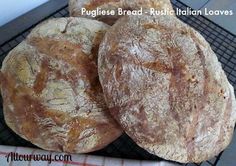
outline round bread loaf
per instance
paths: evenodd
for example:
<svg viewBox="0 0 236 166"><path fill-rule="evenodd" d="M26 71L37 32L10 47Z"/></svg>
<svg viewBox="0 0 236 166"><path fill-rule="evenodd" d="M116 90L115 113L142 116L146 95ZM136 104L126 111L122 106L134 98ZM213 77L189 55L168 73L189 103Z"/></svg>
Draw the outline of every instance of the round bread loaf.
<svg viewBox="0 0 236 166"><path fill-rule="evenodd" d="M150 10L150 8L153 8L157 10L163 10L172 11L172 13L174 13L170 0L69 0L69 11L71 16L81 16L96 19L100 21L102 21L110 25L112 25L123 15L118 15L118 11L117 13L118 8L119 8L132 11L133 10L139 10L143 7L143 10ZM94 17L90 15L84 14L82 12L82 8L84 8L88 11L99 9L106 11L116 11L115 15L99 15Z"/></svg>
<svg viewBox="0 0 236 166"><path fill-rule="evenodd" d="M76 153L81 153L94 151L102 148L114 140L121 135L122 131L117 124L108 113L98 76L97 69L97 57L98 47L101 40L109 25L94 20L90 20L83 18L60 18L46 21L33 29L27 39L14 48L4 60L1 71L1 88L4 104L3 103L5 121L12 130L25 139L42 148L48 150Z"/></svg>
<svg viewBox="0 0 236 166"><path fill-rule="evenodd" d="M114 118L118 121L130 137L139 145L151 153L166 159L184 163L191 162L200 162L208 159L218 154L230 143L234 129L236 117L236 105L234 91L227 78L216 56L210 46L200 34L173 16L160 16L154 17L145 15L143 16L126 16L120 19L106 34L99 48L98 68L100 80L102 86L106 101Z"/></svg>

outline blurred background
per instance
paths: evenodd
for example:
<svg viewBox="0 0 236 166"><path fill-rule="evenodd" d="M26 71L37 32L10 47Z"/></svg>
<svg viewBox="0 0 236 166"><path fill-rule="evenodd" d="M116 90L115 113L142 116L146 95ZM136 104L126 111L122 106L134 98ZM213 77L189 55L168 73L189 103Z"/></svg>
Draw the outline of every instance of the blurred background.
<svg viewBox="0 0 236 166"><path fill-rule="evenodd" d="M44 3L50 0L0 0L0 26L1 26L12 20L21 15L26 13L27 12Z"/></svg>

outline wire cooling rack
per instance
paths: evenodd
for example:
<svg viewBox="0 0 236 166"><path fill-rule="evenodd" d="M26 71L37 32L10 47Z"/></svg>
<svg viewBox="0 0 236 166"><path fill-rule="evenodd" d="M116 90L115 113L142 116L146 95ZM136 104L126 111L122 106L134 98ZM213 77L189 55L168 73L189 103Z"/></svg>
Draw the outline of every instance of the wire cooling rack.
<svg viewBox="0 0 236 166"><path fill-rule="evenodd" d="M229 80L236 90L236 36L232 34L226 30L220 27L206 18L202 16L185 16L181 15L183 16L178 16L181 20L189 25L194 28L202 34L210 44L212 48L217 55L226 73ZM125 134L105 148L92 154L115 157L128 158L133 159L156 160L164 160L162 159L150 154L141 148L136 145L126 134ZM0 144L5 145L23 146L30 147L35 147L34 145L16 135L12 130L8 128L4 121L2 110L2 100L0 100ZM0 66L7 53L22 41L28 35L30 31L35 25L34 25L27 29L26 29L21 33L17 35L0 46ZM219 155L212 159L203 163L195 164L184 164L187 166L216 166L223 152L222 151ZM64 17L69 15L68 10L66 5L64 7L56 11L49 16L40 21L40 22L51 17ZM177 0L172 0L173 8L186 9L187 7L186 5Z"/></svg>

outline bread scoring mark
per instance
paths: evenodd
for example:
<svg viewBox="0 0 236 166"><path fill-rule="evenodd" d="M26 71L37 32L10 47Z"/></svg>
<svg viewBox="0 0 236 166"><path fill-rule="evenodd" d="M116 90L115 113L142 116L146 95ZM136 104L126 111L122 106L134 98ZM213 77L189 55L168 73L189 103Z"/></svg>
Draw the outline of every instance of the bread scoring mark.
<svg viewBox="0 0 236 166"><path fill-rule="evenodd" d="M193 108L190 110L192 115L192 119L187 130L185 138L186 138L187 154L187 160L189 161L193 161L194 159L195 153L195 149L196 145L195 144L195 140L197 136L197 132L196 132L200 111L203 110L204 107L200 106L198 106L198 100L197 96L194 96L194 97L196 101L190 101ZM204 74L206 72L205 65L205 59L204 55L201 50L198 50L198 54L201 60L201 64L203 67ZM207 96L207 95L205 91L205 85L204 87L204 92L200 100L204 101L204 103ZM187 80L193 83L194 83L196 78L192 76L192 77ZM205 79L207 78L204 78L204 85L206 84ZM198 86L197 84L196 86ZM198 49L198 46L197 47Z"/></svg>
<svg viewBox="0 0 236 166"><path fill-rule="evenodd" d="M181 137L181 134L187 129L183 128L184 122L184 117L182 117L182 111L187 108L186 107L186 102L190 102L190 106L192 101L186 101L186 98L190 97L189 96L190 83L186 78L186 74L190 71L185 67L187 66L186 62L180 61L180 59L183 60L182 53L179 49L173 47L171 48L167 48L169 59L170 57L173 63L173 68L171 73L171 77L169 87L169 98L170 108L169 112L170 114L177 123L178 125L178 133L175 134L180 134L179 136L177 135L177 137ZM193 141L191 136L191 140L187 140L186 146L187 152L188 154L192 154L187 151L192 148L193 148L192 143L194 140ZM190 107L189 109L191 110L186 110L185 116L189 116L192 111ZM187 135L186 138L190 138Z"/></svg>
<svg viewBox="0 0 236 166"><path fill-rule="evenodd" d="M44 89L45 89L48 79L49 75L49 64L47 60L43 60L41 66L40 70L36 77L36 80L35 80L33 88L36 94L40 94L43 90Z"/></svg>
<svg viewBox="0 0 236 166"><path fill-rule="evenodd" d="M160 62L161 61L157 61L153 62L147 62L143 63L143 66L151 70L153 70L159 72L165 73L169 73L173 72L173 69L169 67L169 66L165 64Z"/></svg>
<svg viewBox="0 0 236 166"><path fill-rule="evenodd" d="M88 55L84 53L81 49L80 45L76 44L73 44L67 41L61 41L53 40L45 38L34 38L30 40L30 43L35 46L38 50L40 52L58 60L61 60L69 64L77 70L79 75L84 79L89 81L90 85L96 83L98 74L96 68L97 70L96 59L95 61L96 56L94 55Z"/></svg>
<svg viewBox="0 0 236 166"><path fill-rule="evenodd" d="M185 30L176 28L174 34L173 31L172 27L168 27L164 25L160 22L159 23L156 19L155 21L156 21L158 22L154 22L146 23L147 22L141 23L141 26L146 30L153 29L157 32L158 31L159 33L163 33L162 36L164 40L165 39L166 41L167 42L172 40L167 40L164 37L166 36L164 35L170 36L176 34L178 34L187 35L189 32Z"/></svg>
<svg viewBox="0 0 236 166"><path fill-rule="evenodd" d="M152 21L151 23L146 23L142 24L143 28L147 30L150 29L154 29L160 32L165 32L165 34L167 30L171 30L172 29L167 27L160 25L162 24L155 23L155 25Z"/></svg>
<svg viewBox="0 0 236 166"><path fill-rule="evenodd" d="M76 91L76 87L78 79L81 79L88 83L87 86L88 86L85 90L89 96L91 101L93 101L102 107L105 107L105 101L101 101L102 95L102 89L99 80L97 70L97 56L98 46L100 41L102 37L105 32L101 30L97 32L96 36L94 38L92 50L92 54L88 55L82 52L80 45L71 43L67 41L61 41L53 40L46 38L31 38L29 42L37 48L39 52L40 52L58 60L62 60L70 65L75 68L71 71L65 75L61 75L60 71L56 71L57 77L59 79L63 79L69 81L76 95L78 95ZM53 70L52 68L49 70Z"/></svg>
<svg viewBox="0 0 236 166"><path fill-rule="evenodd" d="M62 34L65 34L67 31L67 29L69 25L72 20L71 19L67 19L67 22L65 26L64 30L61 31Z"/></svg>
<svg viewBox="0 0 236 166"><path fill-rule="evenodd" d="M180 109L181 111L182 107L180 103L177 109L178 102L179 104L178 98L184 98L185 96L185 90L189 88L189 83L185 80L187 68L186 67L186 63L180 61L182 57L182 53L175 43L175 39L172 39L173 33L172 34L172 29L165 26L157 23L145 23L141 26L143 26L145 30L148 29L154 29L163 35L160 36L162 44L161 42L159 45L167 45L166 49L165 46L160 46L164 49L162 50L167 50L165 54L162 56L166 56L173 62L173 66L169 66L158 61L157 62L152 62L153 64L151 68L153 70L157 69L156 70L157 72L170 73L171 75L169 90L169 101L171 105L170 107L171 109L169 112L176 121L177 122L181 121L180 120L179 112L176 112L176 110ZM180 30L176 28L176 33L180 32ZM179 122L179 130L181 129L181 125ZM143 66L146 66L145 62Z"/></svg>
<svg viewBox="0 0 236 166"><path fill-rule="evenodd" d="M182 53L175 43L175 39L172 40L172 31L171 29L167 30L165 26L158 25L154 24L156 26L149 26L146 28L154 28L157 30L162 32L163 43L165 43L166 41L167 47L168 57L172 59L173 64L173 68L168 71L171 71L171 76L169 92L169 101L171 105L170 108L171 108L170 113L171 113L173 118L178 122L179 128L179 132L180 134L183 129L182 128L182 118L180 114L182 114L177 110L182 111L186 107L184 102L185 102L185 98L189 96L190 97L189 91L191 83L195 83L195 77L191 77L191 79L186 79L187 76L189 71L186 67L186 62L183 62ZM192 159L193 161L194 151L194 145L195 137L191 136L195 134L191 128L187 133L186 139L187 155L187 160L191 161ZM179 31L178 32L178 28L176 33L180 33L185 36L189 32L183 33L183 30ZM186 114L190 114L195 110L191 110L191 107L189 109L189 113ZM193 115L193 119L197 119L197 117ZM191 106L192 104L193 101L189 101ZM183 101L179 101L179 100L183 100ZM171 43L168 42L171 41ZM199 114L194 114L197 115Z"/></svg>

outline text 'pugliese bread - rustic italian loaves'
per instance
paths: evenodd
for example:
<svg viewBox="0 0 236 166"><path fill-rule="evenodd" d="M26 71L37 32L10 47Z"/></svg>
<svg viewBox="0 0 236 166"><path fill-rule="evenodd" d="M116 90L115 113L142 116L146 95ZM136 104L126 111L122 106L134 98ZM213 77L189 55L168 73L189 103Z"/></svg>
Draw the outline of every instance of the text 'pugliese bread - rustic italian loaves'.
<svg viewBox="0 0 236 166"><path fill-rule="evenodd" d="M118 10L119 8L127 11L140 10L141 8L148 11L152 8L156 10L166 10L174 12L173 8L171 4L170 0L69 0L69 7L70 15L74 17L78 16L83 17L85 17L98 20L106 23L110 25L113 25L119 18L123 16L118 14ZM116 12L113 16L112 14L108 15L109 14L100 15L93 17L85 12L84 14L82 9L86 9L86 11L92 11L98 9L100 9L104 11L109 11L110 14L111 12L112 11Z"/></svg>

